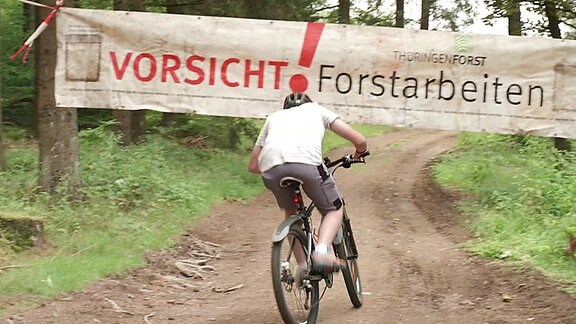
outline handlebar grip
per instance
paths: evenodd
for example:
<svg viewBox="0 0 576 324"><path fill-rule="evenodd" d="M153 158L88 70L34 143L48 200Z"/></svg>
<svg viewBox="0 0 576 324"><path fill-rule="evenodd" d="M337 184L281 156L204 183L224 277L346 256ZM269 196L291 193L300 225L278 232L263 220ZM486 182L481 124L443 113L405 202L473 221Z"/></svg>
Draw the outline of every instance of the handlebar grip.
<svg viewBox="0 0 576 324"><path fill-rule="evenodd" d="M329 168L330 168L339 164L343 164L341 165L345 168L349 168L353 163L361 163L364 161L356 161L352 158L354 158L353 154L349 154L347 155L342 157L337 160L333 161L329 161L331 160L327 157L324 157L323 161L325 165ZM365 151L358 156L362 158L370 155L370 151Z"/></svg>
<svg viewBox="0 0 576 324"><path fill-rule="evenodd" d="M365 157L370 155L370 151L367 150L365 151L359 155L360 158Z"/></svg>

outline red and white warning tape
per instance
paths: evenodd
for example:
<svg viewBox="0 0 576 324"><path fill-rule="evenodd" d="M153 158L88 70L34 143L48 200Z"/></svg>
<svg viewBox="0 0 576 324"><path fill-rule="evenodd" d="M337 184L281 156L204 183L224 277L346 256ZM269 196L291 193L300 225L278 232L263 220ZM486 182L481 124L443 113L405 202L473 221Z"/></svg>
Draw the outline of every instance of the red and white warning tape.
<svg viewBox="0 0 576 324"><path fill-rule="evenodd" d="M20 53L24 52L22 62L27 62L27 58L35 39L48 27L51 21L59 10L63 4L63 0L56 0L56 6L54 7L31 1L27 0L18 0L23 3L46 8L53 9L49 14L37 28L29 37L23 44L10 58L11 60L15 60Z"/></svg>

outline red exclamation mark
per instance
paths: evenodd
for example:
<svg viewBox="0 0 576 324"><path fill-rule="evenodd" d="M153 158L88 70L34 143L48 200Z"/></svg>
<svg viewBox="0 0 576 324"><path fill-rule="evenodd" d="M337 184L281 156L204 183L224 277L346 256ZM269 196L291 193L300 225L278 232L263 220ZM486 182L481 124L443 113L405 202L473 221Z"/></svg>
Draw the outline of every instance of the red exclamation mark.
<svg viewBox="0 0 576 324"><path fill-rule="evenodd" d="M298 65L308 68L311 66L318 44L320 40L324 25L323 23L319 23L309 22L307 25L305 36L302 48ZM299 74L294 74L290 79L290 87L293 92L305 92L308 87L308 81L305 75Z"/></svg>

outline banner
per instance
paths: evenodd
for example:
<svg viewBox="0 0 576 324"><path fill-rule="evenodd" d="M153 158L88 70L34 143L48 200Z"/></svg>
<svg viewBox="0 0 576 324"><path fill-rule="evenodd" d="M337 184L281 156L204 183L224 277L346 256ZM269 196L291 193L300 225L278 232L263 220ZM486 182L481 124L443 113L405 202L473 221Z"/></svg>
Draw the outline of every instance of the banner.
<svg viewBox="0 0 576 324"><path fill-rule="evenodd" d="M56 102L59 107L124 109L131 110L148 109L157 111L262 118L279 109L284 96L293 91L305 91L314 100L338 113L349 122L420 128L497 133L511 133L576 138L576 41L508 36L477 35L380 27L129 12L62 8L57 16L58 58L56 72Z"/></svg>

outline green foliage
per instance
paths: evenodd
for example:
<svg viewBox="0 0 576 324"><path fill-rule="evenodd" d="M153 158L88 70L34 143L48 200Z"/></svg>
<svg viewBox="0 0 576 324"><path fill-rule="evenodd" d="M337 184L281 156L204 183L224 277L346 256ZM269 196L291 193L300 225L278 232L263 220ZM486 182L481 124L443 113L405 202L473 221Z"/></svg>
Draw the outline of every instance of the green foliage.
<svg viewBox="0 0 576 324"><path fill-rule="evenodd" d="M394 18L393 14L384 12L380 1L367 1L365 7L355 6L354 2L351 3L350 22L351 24L377 26L394 26ZM339 10L338 6L327 6L323 4L325 6L318 8L316 16L321 20L330 23L339 23Z"/></svg>
<svg viewBox="0 0 576 324"><path fill-rule="evenodd" d="M91 9L112 10L113 8L113 1L109 0L75 0L75 6L79 8Z"/></svg>
<svg viewBox="0 0 576 324"><path fill-rule="evenodd" d="M431 14L431 18L434 22L434 27L430 29L436 30L453 31L455 32L473 24L474 22L473 18L476 14L472 4L470 1L462 0L455 0L447 4L441 1L433 1L430 8Z"/></svg>
<svg viewBox="0 0 576 324"><path fill-rule="evenodd" d="M27 23L22 13L22 8L23 4L17 1L5 0L0 0L0 65L1 83L0 87L2 91L1 106L3 109L3 120L8 122L31 127L33 119L32 114L33 89L32 85L34 66L30 57L27 64L21 62L21 56L14 61L10 61L9 57L17 51L29 35L26 27Z"/></svg>
<svg viewBox="0 0 576 324"><path fill-rule="evenodd" d="M548 36L552 36L549 29L549 16L551 15L555 16L563 26L561 27L569 27L565 30L569 33L565 36L568 36L570 31L573 33L576 32L576 24L573 23L576 21L576 3L572 0L550 0L548 1L531 1L525 6L528 12L532 14L538 15L544 18L533 22L529 25L530 29L535 31L539 34ZM549 9L554 8L554 11Z"/></svg>
<svg viewBox="0 0 576 324"><path fill-rule="evenodd" d="M176 139L183 143L193 145L195 141L200 139L203 144L209 147L225 149L239 149L243 143L243 139L249 138L251 139L257 136L259 129L254 121L250 119L218 116L195 115L184 119L178 126L172 127L156 127L157 132L171 138Z"/></svg>
<svg viewBox="0 0 576 324"><path fill-rule="evenodd" d="M532 0L524 1L516 0L512 1L508 0L483 0L489 10L489 14L483 18L484 23L491 25L495 19L507 17L508 12L512 10L516 5L520 4L522 11L521 13L523 26L522 27L524 34L533 33L550 36L549 25L549 18L547 15L553 13L546 6L551 4L551 8L555 8L554 14L565 29L566 39L573 39L573 36L576 31L576 8L574 0L560 0L540 1ZM536 16L540 19L532 19L528 22L527 16Z"/></svg>
<svg viewBox="0 0 576 324"><path fill-rule="evenodd" d="M2 134L4 138L14 141L24 140L30 137L30 132L27 130L20 127L16 127L9 125L3 125L2 130Z"/></svg>
<svg viewBox="0 0 576 324"><path fill-rule="evenodd" d="M137 146L121 147L117 135L107 131L109 124L80 132L81 154L81 173L83 177L82 199L49 205L47 197L35 192L37 180L37 152L34 146L13 147L6 152L9 168L0 174L0 211L12 210L43 217L48 238L57 254L48 256L35 256L28 252L12 258L11 264L24 265L17 271L3 273L0 288L2 294L21 292L51 295L75 289L96 278L144 264L144 251L169 247L191 222L207 212L212 205L223 200L243 201L263 191L260 178L245 171L249 156L248 150L222 150L187 147L157 134L150 134L145 142Z"/></svg>
<svg viewBox="0 0 576 324"><path fill-rule="evenodd" d="M12 248L16 251L28 248L33 246L38 234L38 225L42 223L42 219L38 217L32 217L27 215L2 212L0 215L0 238L1 238L12 243Z"/></svg>
<svg viewBox="0 0 576 324"><path fill-rule="evenodd" d="M467 203L463 208L469 215L476 215L471 222L471 228L477 239L467 245L469 249L487 257L513 260L539 269L556 279L572 282L576 281L576 266L575 261L564 256L569 234L576 231L576 156L574 152L559 152L555 150L551 139L532 136L523 136L520 142L518 136L475 134L463 134L455 151L443 157L440 163L434 167L436 179L446 186L472 194L476 199Z"/></svg>
<svg viewBox="0 0 576 324"><path fill-rule="evenodd" d="M105 122L112 120L112 111L109 109L77 109L78 121L78 125L79 129L95 128Z"/></svg>
<svg viewBox="0 0 576 324"><path fill-rule="evenodd" d="M382 12L379 8L375 7L376 8L369 8L368 10L364 10L356 8L354 11L355 15L351 20L353 24L365 25L372 26L385 26L390 27L394 26L395 20L393 15Z"/></svg>

